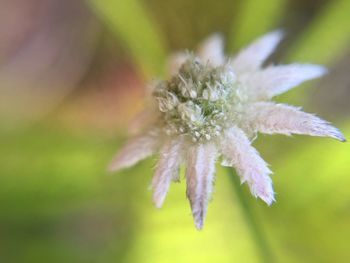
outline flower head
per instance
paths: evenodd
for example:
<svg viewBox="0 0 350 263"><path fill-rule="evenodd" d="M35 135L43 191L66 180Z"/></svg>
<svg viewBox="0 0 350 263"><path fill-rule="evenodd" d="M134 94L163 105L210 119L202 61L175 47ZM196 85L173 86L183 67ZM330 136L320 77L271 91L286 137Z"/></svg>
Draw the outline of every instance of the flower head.
<svg viewBox="0 0 350 263"><path fill-rule="evenodd" d="M241 108L246 99L241 92L233 70L228 63L215 67L207 62L204 63L194 56L190 55L179 68L178 74L174 75L170 80L161 82L156 85L153 94L156 99L165 131L169 135L185 135L194 142L203 142L212 140L219 137L225 129L240 121L239 120Z"/></svg>
<svg viewBox="0 0 350 263"><path fill-rule="evenodd" d="M270 98L285 92L307 80L320 77L326 73L326 69L320 65L302 64L294 64L262 67L263 62L267 59L283 36L280 31L275 31L260 38L234 57L225 58L223 54L223 41L219 35L214 35L203 42L196 55L189 53L177 53L169 59L169 80L154 82L152 95L155 106L150 115L154 117L147 121L144 133L131 140L112 161L110 170L116 170L134 165L138 161L158 152L160 157L152 182L153 200L157 207L161 207L172 181L179 181L179 169L182 164L186 167L187 194L191 207L196 227L202 229L213 186L216 159L221 158L221 165L234 167L242 182L248 184L253 196L260 198L269 205L274 201L274 193L270 176L271 172L266 163L251 144L257 133L274 134L301 134L332 137L341 141L346 141L340 131L325 121L296 107L271 102Z"/></svg>

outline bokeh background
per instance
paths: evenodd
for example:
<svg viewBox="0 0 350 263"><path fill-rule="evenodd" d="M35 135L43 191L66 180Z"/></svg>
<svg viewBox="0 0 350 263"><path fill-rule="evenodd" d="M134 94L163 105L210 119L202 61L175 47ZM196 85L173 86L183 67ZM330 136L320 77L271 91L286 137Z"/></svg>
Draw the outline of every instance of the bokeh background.
<svg viewBox="0 0 350 263"><path fill-rule="evenodd" d="M246 185L238 194L229 175L218 167L214 198L210 205L204 230L200 232L194 228L188 203L185 197L185 183L173 184L164 208L158 211L152 205L149 185L156 157L115 175L106 173L106 166L113 155L127 138L127 127L133 117L144 105L148 82L154 78L164 77L166 56L175 50L195 48L197 43L213 32L220 32L225 36L227 53L233 53L256 37L272 29L281 28L286 31L286 37L270 60L276 63L297 62L320 63L329 66L330 72L326 77L294 89L276 100L303 106L306 111L314 112L331 121L350 138L350 0L223 0L219 1L199 0L91 0L87 1L53 0L0 0L0 263L73 262L133 262L151 263L176 262L262 262L262 257L254 239L251 223L244 215L244 208L240 201L243 195L272 254L268 262L350 262L350 145L323 138L270 136L260 136L255 145L267 161L272 165L277 201L271 208L250 197Z"/></svg>

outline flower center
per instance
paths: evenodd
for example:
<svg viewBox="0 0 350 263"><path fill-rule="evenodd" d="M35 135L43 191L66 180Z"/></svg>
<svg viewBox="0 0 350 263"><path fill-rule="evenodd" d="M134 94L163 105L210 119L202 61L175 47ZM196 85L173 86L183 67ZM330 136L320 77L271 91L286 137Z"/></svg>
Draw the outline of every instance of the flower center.
<svg viewBox="0 0 350 263"><path fill-rule="evenodd" d="M153 94L157 101L161 115L165 130L168 135L181 134L190 136L194 142L206 140L210 140L220 135L223 129L236 120L240 105L244 100L238 89L238 84L232 69L226 64L218 67L214 67L207 63L203 63L197 58L191 57L182 64L177 75L173 76L169 81L163 81L157 84Z"/></svg>

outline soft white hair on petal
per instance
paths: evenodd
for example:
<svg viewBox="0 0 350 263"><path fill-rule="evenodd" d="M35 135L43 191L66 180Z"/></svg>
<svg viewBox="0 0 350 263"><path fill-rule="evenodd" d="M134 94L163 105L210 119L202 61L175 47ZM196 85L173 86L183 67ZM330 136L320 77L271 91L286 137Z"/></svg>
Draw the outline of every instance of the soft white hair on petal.
<svg viewBox="0 0 350 263"><path fill-rule="evenodd" d="M143 135L130 140L119 152L113 159L108 168L108 170L112 171L116 171L125 168L129 167L146 158L155 153L159 144L159 132L155 130L152 130Z"/></svg>
<svg viewBox="0 0 350 263"><path fill-rule="evenodd" d="M142 111L135 116L132 120L128 128L128 132L133 135L137 135L138 134L146 128L150 126L152 123L156 121L158 115L156 110L152 107L148 107L148 108Z"/></svg>
<svg viewBox="0 0 350 263"><path fill-rule="evenodd" d="M189 58L189 54L186 52L178 52L173 54L168 58L167 65L167 70L169 75L172 76L177 74L182 64Z"/></svg>
<svg viewBox="0 0 350 263"><path fill-rule="evenodd" d="M242 83L242 86L249 95L252 100L262 100L269 99L277 95L279 95L300 84L308 80L314 79L320 77L326 73L327 73L327 69L324 67L319 65L305 64L291 64L287 65L271 66L265 69L249 74L245 74L239 78Z"/></svg>
<svg viewBox="0 0 350 263"><path fill-rule="evenodd" d="M331 137L341 141L345 141L345 138L339 130L326 121L312 114L303 112L299 108L283 104L277 104L270 102L256 102L247 106L245 112L246 114L245 119L249 122L251 127L257 131L267 134L275 134L275 133L288 135L295 134L301 134L315 136Z"/></svg>
<svg viewBox="0 0 350 263"><path fill-rule="evenodd" d="M272 53L275 49L278 44L281 40L283 36L283 32L280 30L276 30L265 35L258 39L246 48L240 51L237 56L232 59L231 65L236 73L240 73L249 72L255 71L260 68L263 63Z"/></svg>
<svg viewBox="0 0 350 263"><path fill-rule="evenodd" d="M182 161L183 149L182 140L177 139L173 139L166 142L160 151L160 159L157 166L152 182L153 196L153 201L156 207L159 208L162 206L170 186L171 180L178 177L180 165Z"/></svg>
<svg viewBox="0 0 350 263"><path fill-rule="evenodd" d="M203 41L200 45L197 52L198 55L204 63L208 62L212 65L214 66L218 66L222 65L225 61L224 52L224 43L223 38L221 34L216 33L212 35Z"/></svg>
<svg viewBox="0 0 350 263"><path fill-rule="evenodd" d="M195 223L196 228L199 230L203 228L204 219L206 215L208 203L210 199L212 192L214 178L216 157L217 157L217 151L216 146L212 143L205 144L201 144L192 146L188 150L186 174L187 184L187 196L189 200L191 205L192 213Z"/></svg>
<svg viewBox="0 0 350 263"><path fill-rule="evenodd" d="M265 162L260 156L254 147L251 146L251 143L243 131L236 127L231 127L225 131L224 138L221 145L221 152L224 159L222 163L223 166L231 166L235 168L240 178L242 183L246 182L249 186L252 195L260 198L270 206L274 200L274 193L271 178L268 176L272 173Z"/></svg>

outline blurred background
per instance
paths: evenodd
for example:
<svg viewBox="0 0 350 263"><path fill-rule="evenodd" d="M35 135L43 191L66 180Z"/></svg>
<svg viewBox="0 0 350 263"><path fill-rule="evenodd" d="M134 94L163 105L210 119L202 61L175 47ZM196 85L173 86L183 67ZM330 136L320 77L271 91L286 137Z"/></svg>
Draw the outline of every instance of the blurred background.
<svg viewBox="0 0 350 263"><path fill-rule="evenodd" d="M350 138L350 0L223 0L219 1L199 0L91 0L87 1L53 0L1 0L0 17L0 262L9 263L68 262L151 262L262 262L250 225L245 216L236 191L227 173L218 167L214 198L210 205L205 227L201 233L195 230L185 192L185 183L173 184L163 209L157 211L152 205L149 185L156 157L112 176L105 169L112 156L127 138L127 126L144 104L147 84L152 79L165 77L166 56L179 49L194 49L197 43L213 32L220 32L225 36L227 53L234 53L258 36L277 28L285 29L286 37L270 60L276 63L307 62L324 64L330 68L330 73L323 79L308 83L291 91L276 100L302 106L306 111L313 112L332 122ZM350 145L323 138L270 136L260 136L255 145L272 168L277 201L271 208L251 197L245 185L242 190L271 251L270 262L349 262L350 210Z"/></svg>

